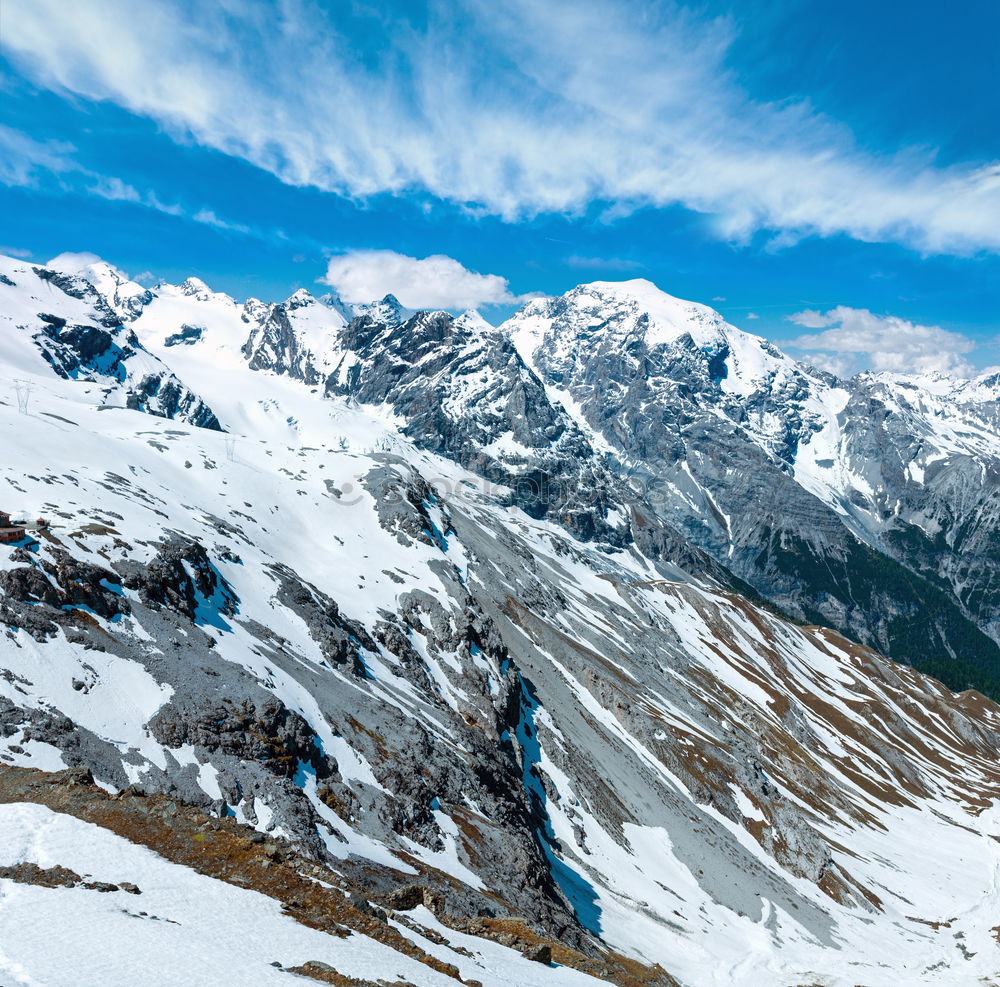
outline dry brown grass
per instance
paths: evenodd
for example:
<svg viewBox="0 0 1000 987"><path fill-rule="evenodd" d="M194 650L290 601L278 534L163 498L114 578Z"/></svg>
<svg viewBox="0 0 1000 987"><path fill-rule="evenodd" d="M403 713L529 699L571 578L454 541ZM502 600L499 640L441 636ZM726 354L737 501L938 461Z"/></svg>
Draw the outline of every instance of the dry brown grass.
<svg viewBox="0 0 1000 987"><path fill-rule="evenodd" d="M340 938L355 932L367 935L461 982L458 969L428 954L383 921L352 906L335 886L343 882L338 876L297 853L290 845L278 841L252 842L254 831L229 819L217 819L160 795L112 797L92 784L80 783L73 772L44 773L35 770L0 766L0 803L31 801L96 824L136 844L146 846L168 860L233 885L258 891L281 902L287 914L302 924ZM314 876L335 885L333 891L314 882Z"/></svg>
<svg viewBox="0 0 1000 987"><path fill-rule="evenodd" d="M0 803L28 802L44 805L109 830L137 845L146 846L166 859L212 878L257 891L281 902L285 913L304 925L343 939L354 932L366 935L461 983L476 987L477 982L463 980L457 967L430 955L386 922L380 911L366 908L371 892L301 854L285 840L261 839L261 834L228 818L220 819L162 795L139 795L126 791L112 797L77 770L49 773L26 768L0 766ZM521 919L462 919L438 909L437 917L445 926L518 948L550 944L554 961L623 987L677 987L676 981L658 966L649 967L607 950L592 958L536 933ZM315 961L292 971L340 987L408 987L404 984L355 980ZM343 892L349 892L367 909L356 908ZM373 877L384 879L387 871L373 867ZM398 875L399 885L409 883L403 874Z"/></svg>
<svg viewBox="0 0 1000 987"><path fill-rule="evenodd" d="M307 977L322 983L331 984L337 987L416 987L409 981L374 981L349 977L341 973L327 964L316 961L311 961L299 966L287 968L288 972Z"/></svg>

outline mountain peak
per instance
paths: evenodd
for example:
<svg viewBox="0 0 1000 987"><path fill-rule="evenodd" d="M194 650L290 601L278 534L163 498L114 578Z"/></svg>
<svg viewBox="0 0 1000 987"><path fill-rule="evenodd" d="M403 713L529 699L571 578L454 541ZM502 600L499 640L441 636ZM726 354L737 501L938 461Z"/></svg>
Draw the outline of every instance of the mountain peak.
<svg viewBox="0 0 1000 987"><path fill-rule="evenodd" d="M619 282L597 281L579 286L568 294L581 307L590 305L592 299L607 312L609 319L625 322L633 315L637 320L645 316L645 337L648 345L657 345L670 342L687 332L700 344L704 341L716 341L720 329L727 325L721 315L709 306L679 298L664 291L648 279L633 279Z"/></svg>
<svg viewBox="0 0 1000 987"><path fill-rule="evenodd" d="M119 268L95 254L90 252L64 252L52 258L46 263L46 267L67 274L76 274L86 277L90 275L105 276L113 276L117 282L126 282L131 280L128 274Z"/></svg>
<svg viewBox="0 0 1000 987"><path fill-rule="evenodd" d="M474 309L467 309L455 318L455 325L466 329L476 334L495 331L495 327L484 318L478 310Z"/></svg>
<svg viewBox="0 0 1000 987"><path fill-rule="evenodd" d="M377 322L383 322L390 325L397 325L405 321L414 314L412 310L405 308L393 294L388 293L380 300L352 306L354 314L358 316L368 316Z"/></svg>
<svg viewBox="0 0 1000 987"><path fill-rule="evenodd" d="M543 363L561 379L573 366L581 366L603 353L618 359L626 352L634 364L640 346L648 353L663 350L688 337L705 359L720 364L709 371L723 389L749 393L757 388L757 382L780 370L789 375L799 365L765 340L729 325L712 307L670 295L645 278L618 282L598 281L580 285L559 297L531 300L501 328L510 335L523 360L536 369Z"/></svg>
<svg viewBox="0 0 1000 987"><path fill-rule="evenodd" d="M148 289L130 279L128 274L93 253L83 252L79 253L65 252L51 259L46 266L63 274L82 279L92 286L104 299L108 306L119 318L129 321L135 319L152 297Z"/></svg>
<svg viewBox="0 0 1000 987"><path fill-rule="evenodd" d="M212 294L211 290L205 282L199 278L194 276L190 276L184 281L180 287L183 294L188 295Z"/></svg>
<svg viewBox="0 0 1000 987"><path fill-rule="evenodd" d="M530 300L510 322L520 322L540 318L551 322L553 329L570 326L575 334L631 336L639 333L649 347L668 344L688 333L698 346L717 345L725 334L742 332L727 324L721 315L709 306L672 296L647 279L634 279L619 282L599 281L582 284L557 297Z"/></svg>
<svg viewBox="0 0 1000 987"><path fill-rule="evenodd" d="M292 295L288 297L284 303L287 308L297 308L316 303L319 301L306 288L298 288Z"/></svg>

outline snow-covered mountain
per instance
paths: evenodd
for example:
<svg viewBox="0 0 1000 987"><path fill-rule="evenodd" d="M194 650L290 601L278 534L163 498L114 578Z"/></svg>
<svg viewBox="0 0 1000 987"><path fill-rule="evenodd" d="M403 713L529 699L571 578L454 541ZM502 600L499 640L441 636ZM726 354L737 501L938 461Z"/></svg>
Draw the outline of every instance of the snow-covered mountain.
<svg viewBox="0 0 1000 987"><path fill-rule="evenodd" d="M902 661L928 667L958 688L973 683L1000 695L998 527L1000 436L997 429L1000 382L994 374L973 381L867 373L846 382L798 363L764 340L730 326L713 310L666 296L647 281L586 284L557 299L530 302L504 328L555 399L572 410L579 424L611 448L619 464L686 536L795 617L829 625Z"/></svg>
<svg viewBox="0 0 1000 987"><path fill-rule="evenodd" d="M12 383L0 400L0 509L53 524L0 551L0 763L0 970L16 984L286 983L289 969L326 983L720 985L977 983L999 976L1000 707L975 691L958 693L864 645L986 676L994 670L993 577L996 380L961 383L877 376L842 381L802 366L703 307L671 299L645 282L585 285L558 299L534 301L498 330L473 314L407 313L391 297L360 311L300 292L281 304L235 301L195 280L134 295L114 269L51 271L7 258L0 262L1 376ZM133 397L156 374L185 399L166 402ZM89 356L94 332L122 351L114 360ZM65 950L38 930L62 928Z"/></svg>
<svg viewBox="0 0 1000 987"><path fill-rule="evenodd" d="M0 272L3 300L0 309L0 330L3 334L5 370L10 380L35 376L45 365L61 378L78 383L91 399L109 407L123 406L209 428L219 428L219 423L210 407L178 379L165 364L143 346L117 307L119 295L106 296L80 274L16 265L17 281ZM97 271L93 276L110 290L112 284Z"/></svg>

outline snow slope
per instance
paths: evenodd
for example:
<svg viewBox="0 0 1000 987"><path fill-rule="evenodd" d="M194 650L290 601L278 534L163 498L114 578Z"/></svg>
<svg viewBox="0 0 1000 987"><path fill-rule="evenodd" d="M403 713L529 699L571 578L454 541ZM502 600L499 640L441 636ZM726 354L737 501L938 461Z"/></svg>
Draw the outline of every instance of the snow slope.
<svg viewBox="0 0 1000 987"><path fill-rule="evenodd" d="M291 977L284 969L312 962L326 963L343 976L373 981L390 977L425 987L452 987L457 981L374 939L356 933L342 939L306 927L281 911L280 903L256 891L242 889L177 865L100 827L36 804L0 804L0 823L6 836L0 851L0 866L29 861L45 868L62 866L94 882L129 882L140 888L141 896L66 887L46 888L0 878L0 976L13 987L134 987L137 983L178 987L225 982L286 987ZM543 969L507 948L464 935L455 944L473 946L467 957L441 946L440 954L488 987L501 987L514 979L527 987L586 987L598 981L573 969ZM430 914L417 914L429 928L438 925ZM58 948L53 949L53 930L58 930ZM401 928L419 944L422 937Z"/></svg>
<svg viewBox="0 0 1000 987"><path fill-rule="evenodd" d="M565 409L526 407L547 390L503 343L470 316L457 335L438 313L406 323L427 364L413 362L400 326L371 326L371 353L342 331L331 350L321 332L307 349L333 368L352 353L378 402L311 383L281 368L251 369L243 347L256 323L246 307L190 283L175 291L161 288L133 324L141 348L210 404L225 432L103 401L100 380L66 380L32 357L30 332L0 354L4 379L23 374L34 384L26 415L9 392L0 396L0 507L54 522L35 542L0 550L0 763L48 770L85 765L109 792L138 785L287 840L379 901L408 881L437 889L443 909L408 913L446 940L423 942L482 984L582 984L584 974L531 962L474 932L482 915L526 924L609 964L607 978L626 984L617 952L694 987L822 983L828 986L985 983L1000 976L996 927L1000 709L974 692L958 694L827 629L789 622L683 555L650 501L624 498L604 508L619 542L574 535L560 513L528 515L508 486L477 472L476 446L430 445L411 425L430 409L435 429L480 413L479 427L509 471L530 471L568 435L583 460L588 434L603 434L578 402L579 434ZM348 976L435 984L447 980L357 937L337 941L283 917L275 901L172 864L99 828L37 806L0 806L0 865L28 860L143 888L140 909L181 924L125 916L116 894L0 882L0 968L17 983L136 982L139 970L157 969L155 983L276 982L289 976L268 965L323 960ZM41 289L24 266L3 268L30 287L10 325L26 324ZM82 323L96 310L62 291L45 298ZM814 409L839 420L840 385L826 382ZM99 958L128 928L136 943L99 974ZM48 949L38 928L65 927L66 948ZM732 378L760 379L750 357L729 364ZM783 359L761 349L770 380L786 372ZM204 330L196 339L167 344L186 325ZM642 328L625 302L626 336Z"/></svg>

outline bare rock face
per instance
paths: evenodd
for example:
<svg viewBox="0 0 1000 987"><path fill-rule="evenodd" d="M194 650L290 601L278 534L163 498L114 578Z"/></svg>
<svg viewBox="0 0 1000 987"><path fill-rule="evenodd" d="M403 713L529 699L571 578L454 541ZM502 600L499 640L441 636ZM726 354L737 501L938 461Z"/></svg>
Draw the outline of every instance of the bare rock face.
<svg viewBox="0 0 1000 987"><path fill-rule="evenodd" d="M289 320L287 308L283 306L273 306L264 320L252 330L243 349L249 365L253 370L268 370L287 375L311 385L320 383L320 373L313 364L312 354L303 348Z"/></svg>
<svg viewBox="0 0 1000 987"><path fill-rule="evenodd" d="M183 324L178 332L166 337L164 345L168 347L180 345L191 345L203 337L205 328Z"/></svg>
<svg viewBox="0 0 1000 987"><path fill-rule="evenodd" d="M126 408L185 422L200 428L222 431L221 426L214 412L193 392L187 389L174 375L145 374L137 380L129 391L126 400Z"/></svg>
<svg viewBox="0 0 1000 987"><path fill-rule="evenodd" d="M275 598L303 620L312 638L320 648L325 658L335 665L349 665L359 674L363 674L363 654L365 650L374 651L378 648L362 624L344 617L335 601L315 587L305 583L288 566L276 566L271 569L279 584Z"/></svg>
<svg viewBox="0 0 1000 987"><path fill-rule="evenodd" d="M34 567L22 567L5 571L0 576L0 587L7 597L19 602L38 602L53 606L59 606L63 597L59 589L51 583L42 570Z"/></svg>
<svg viewBox="0 0 1000 987"><path fill-rule="evenodd" d="M146 567L123 566L123 583L126 588L137 591L146 606L165 607L193 621L198 617L199 608L204 608L213 618L230 617L236 612L238 601L232 589L209 558L203 546L196 542L174 536L164 541L154 559Z"/></svg>
<svg viewBox="0 0 1000 987"><path fill-rule="evenodd" d="M192 705L167 702L148 723L149 728L159 742L170 748L178 748L188 744L244 760L259 762L280 777L291 778L306 764L322 779L337 774L336 762L322 754L315 735L303 718L273 698L263 698L259 706L247 698L240 703L223 700L212 705L210 700Z"/></svg>
<svg viewBox="0 0 1000 987"><path fill-rule="evenodd" d="M48 556L36 560L29 552L23 556L31 563L0 571L0 622L12 627L23 627L37 639L43 640L55 634L59 625L69 626L89 619L88 614L109 618L130 613L129 601L122 594L117 573L75 558L63 549L54 548Z"/></svg>
<svg viewBox="0 0 1000 987"><path fill-rule="evenodd" d="M248 337L242 348L242 352L250 368L257 371L268 371L288 376L311 386L323 384L332 354L337 350L337 336L352 314L336 297L318 299L301 289L283 303L272 305L257 304L245 307L243 317L251 327Z"/></svg>
<svg viewBox="0 0 1000 987"><path fill-rule="evenodd" d="M527 368L508 339L495 331L485 334L458 323L450 314L440 313L419 313L400 325L375 322L370 316L359 317L343 332L342 343L351 355L327 380L327 394L345 394L367 403L389 402L406 421L405 433L424 448L451 458L493 482L512 488L511 499L533 517L558 516L567 526L585 536L604 532L607 526L600 521L608 506L589 444L570 419L548 402L540 382ZM518 451L509 458L490 451L490 446L507 435ZM565 469L567 461L575 465L570 473Z"/></svg>

